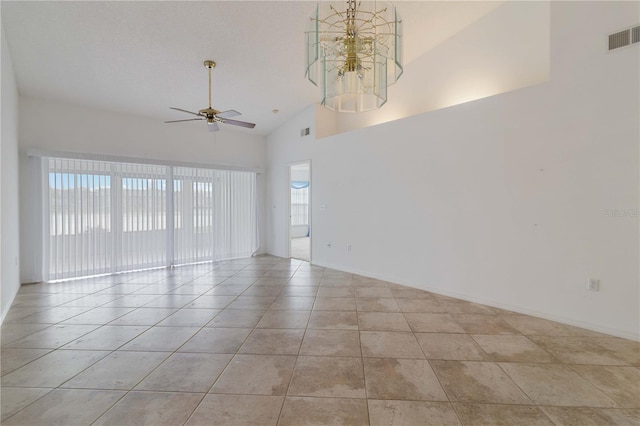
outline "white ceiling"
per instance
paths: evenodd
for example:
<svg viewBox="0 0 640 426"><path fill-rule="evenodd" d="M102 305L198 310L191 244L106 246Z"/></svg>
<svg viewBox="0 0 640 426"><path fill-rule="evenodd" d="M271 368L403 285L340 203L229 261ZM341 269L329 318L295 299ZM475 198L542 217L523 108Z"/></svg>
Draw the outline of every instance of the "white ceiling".
<svg viewBox="0 0 640 426"><path fill-rule="evenodd" d="M190 117L168 110L170 106L196 111L207 106L207 73L201 62L212 58L218 65L213 72L213 107L219 110L235 109L244 113L239 119L258 123L254 130L225 127L225 131L243 131L265 135L319 99L319 90L304 78L304 37L305 21L314 7L314 1L215 1L199 2L165 1L136 2L132 1L44 1L1 1L2 25L11 53L20 95L58 100L86 106L167 120ZM410 62L498 6L502 2L458 1L430 2L407 1L395 3L404 23L404 42L405 72L410 72ZM178 123L173 126L193 126L197 123Z"/></svg>

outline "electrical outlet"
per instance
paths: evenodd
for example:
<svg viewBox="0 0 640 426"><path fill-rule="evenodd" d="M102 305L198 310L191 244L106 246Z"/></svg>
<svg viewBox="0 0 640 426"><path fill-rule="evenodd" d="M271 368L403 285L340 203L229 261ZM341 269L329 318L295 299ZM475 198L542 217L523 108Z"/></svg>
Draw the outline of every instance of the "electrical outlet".
<svg viewBox="0 0 640 426"><path fill-rule="evenodd" d="M588 283L588 290L593 291L599 291L600 289L600 280L592 278L589 278Z"/></svg>
<svg viewBox="0 0 640 426"><path fill-rule="evenodd" d="M351 252L352 247L351 244L348 244L347 248L348 252Z"/></svg>

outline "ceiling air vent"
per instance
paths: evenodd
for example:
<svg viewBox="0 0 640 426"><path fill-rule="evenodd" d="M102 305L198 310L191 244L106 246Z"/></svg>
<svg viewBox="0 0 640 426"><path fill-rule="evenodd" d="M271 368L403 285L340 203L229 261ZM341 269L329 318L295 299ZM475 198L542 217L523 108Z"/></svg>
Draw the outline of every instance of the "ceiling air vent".
<svg viewBox="0 0 640 426"><path fill-rule="evenodd" d="M632 37L632 43L636 43L640 42L640 26L637 26L631 29Z"/></svg>
<svg viewBox="0 0 640 426"><path fill-rule="evenodd" d="M629 45L630 43L630 30L629 29L622 31L609 35L609 50L612 50Z"/></svg>

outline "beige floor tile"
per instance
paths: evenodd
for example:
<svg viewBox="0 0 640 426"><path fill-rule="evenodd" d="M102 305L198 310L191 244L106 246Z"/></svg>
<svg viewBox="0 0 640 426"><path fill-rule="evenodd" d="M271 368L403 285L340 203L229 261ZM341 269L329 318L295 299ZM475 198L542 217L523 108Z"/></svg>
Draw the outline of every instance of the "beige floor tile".
<svg viewBox="0 0 640 426"><path fill-rule="evenodd" d="M640 424L640 412L636 410L593 408L581 407L583 408L563 407L540 407L547 415L558 426L627 426Z"/></svg>
<svg viewBox="0 0 640 426"><path fill-rule="evenodd" d="M451 401L458 402L465 402L510 404L531 405L531 401L505 373L497 364L490 362L462 361L431 361L432 366Z"/></svg>
<svg viewBox="0 0 640 426"><path fill-rule="evenodd" d="M56 323L61 322L90 310L92 308L86 307L53 307L43 311L37 312L20 319L20 322L25 323Z"/></svg>
<svg viewBox="0 0 640 426"><path fill-rule="evenodd" d="M2 324L0 341L2 342L2 347L6 346L15 341L23 338L27 336L51 326L50 324L30 324L8 323Z"/></svg>
<svg viewBox="0 0 640 426"><path fill-rule="evenodd" d="M315 297L303 297L279 296L270 307L271 310L294 310L309 311L313 308Z"/></svg>
<svg viewBox="0 0 640 426"><path fill-rule="evenodd" d="M272 310L273 306L269 311L267 311L258 324L256 328L269 328L273 329L282 328L287 328L302 329L306 328L310 315L310 311L296 310L288 311L290 310Z"/></svg>
<svg viewBox="0 0 640 426"><path fill-rule="evenodd" d="M149 329L125 345L120 348L121 350L134 351L175 351L194 335L200 329L196 327L160 327L156 326Z"/></svg>
<svg viewBox="0 0 640 426"><path fill-rule="evenodd" d="M439 301L431 299L397 299L397 302L402 312L409 313L447 313L446 309L442 307Z"/></svg>
<svg viewBox="0 0 640 426"><path fill-rule="evenodd" d="M138 425L161 426L165 425L170 426L185 423L202 399L204 395L196 393L143 392L130 392L94 423L95 426L103 426L110 425L117 426Z"/></svg>
<svg viewBox="0 0 640 426"><path fill-rule="evenodd" d="M238 352L249 354L267 354L296 355L298 354L304 333L304 329L255 329L249 336Z"/></svg>
<svg viewBox="0 0 640 426"><path fill-rule="evenodd" d="M468 333L475 334L497 335L506 334L519 334L519 332L508 324L501 318L495 315L477 314L454 314L453 317L458 324Z"/></svg>
<svg viewBox="0 0 640 426"><path fill-rule="evenodd" d="M324 425L365 426L369 424L367 410L366 401L362 399L330 398L315 398L287 397L284 404L278 425L281 426L311 426Z"/></svg>
<svg viewBox="0 0 640 426"><path fill-rule="evenodd" d="M80 423L89 424L108 411L101 421L114 424L185 424L275 424L279 417L280 424L435 424L550 424L546 415L559 425L640 424L640 343L371 278L314 266L300 261L265 256L50 284L22 287L2 325L2 420L25 424L69 424L69 412L79 412ZM91 391L119 396L108 404ZM181 404L180 394L196 396L191 403ZM137 358L139 352L146 352L158 362ZM56 392L56 404L70 405L53 407L48 400ZM135 388L118 404L124 389ZM196 307L176 309L194 303Z"/></svg>
<svg viewBox="0 0 640 426"><path fill-rule="evenodd" d="M192 309L223 309L236 299L236 296L220 296L217 295L213 296L201 296L191 302L185 306L185 308Z"/></svg>
<svg viewBox="0 0 640 426"><path fill-rule="evenodd" d="M217 327L240 328L251 328L255 327L262 317L265 311L257 310L238 310L226 309L221 312L211 321L205 327Z"/></svg>
<svg viewBox="0 0 640 426"><path fill-rule="evenodd" d="M513 425L530 426L554 426L554 424L539 408L530 406L486 404L463 404L455 403L454 407L460 419L464 425L491 426L509 426Z"/></svg>
<svg viewBox="0 0 640 426"><path fill-rule="evenodd" d="M271 304L275 301L275 297L271 296L237 296L239 297L227 306L228 309L237 309L260 310L265 310L269 308Z"/></svg>
<svg viewBox="0 0 640 426"><path fill-rule="evenodd" d="M465 301L461 300L451 299L447 299L439 298L440 305L449 313L458 314L496 314L497 310L491 307L475 303Z"/></svg>
<svg viewBox="0 0 640 426"><path fill-rule="evenodd" d="M364 367L366 383L367 397L375 399L396 400L413 400L446 401L448 400L434 373L428 361L424 360L402 359L394 359L390 358L378 359L369 358L364 360Z"/></svg>
<svg viewBox="0 0 640 426"><path fill-rule="evenodd" d="M319 311L312 311L308 325L308 329L331 329L354 330L358 330L358 321L356 312Z"/></svg>
<svg viewBox="0 0 640 426"><path fill-rule="evenodd" d="M31 349L9 348L3 348L0 354L1 374L4 375L13 371L43 356L51 351L51 349Z"/></svg>
<svg viewBox="0 0 640 426"><path fill-rule="evenodd" d="M160 322L157 326L199 327L201 327L210 322L222 310L218 309L181 309Z"/></svg>
<svg viewBox="0 0 640 426"><path fill-rule="evenodd" d="M184 353L175 353L168 358L157 368L140 383L136 386L135 390L165 391L184 392L207 392L232 358L231 354Z"/></svg>
<svg viewBox="0 0 640 426"><path fill-rule="evenodd" d="M127 390L131 389L150 372L163 362L170 354L166 352L119 352L114 352L91 366L70 380L60 386L64 388L90 389Z"/></svg>
<svg viewBox="0 0 640 426"><path fill-rule="evenodd" d="M64 349L109 350L115 350L141 334L149 328L148 326L113 326L107 325L99 328L73 341L62 347Z"/></svg>
<svg viewBox="0 0 640 426"><path fill-rule="evenodd" d="M403 286L399 286L391 289L393 296L397 299L434 299L431 293L427 291Z"/></svg>
<svg viewBox="0 0 640 426"><path fill-rule="evenodd" d="M102 325L114 320L128 313L132 312L135 308L126 308L112 307L110 308L98 307L86 312L63 321L61 324L66 325L83 325L81 324L89 325L93 324Z"/></svg>
<svg viewBox="0 0 640 426"><path fill-rule="evenodd" d="M512 314L514 315L502 315L502 318L511 326L523 334L528 335L561 336L602 336L602 334L588 330L559 323L540 318L524 315Z"/></svg>
<svg viewBox="0 0 640 426"><path fill-rule="evenodd" d="M1 382L3 386L38 387L56 387L109 354L109 351L102 351L56 350L2 377Z"/></svg>
<svg viewBox="0 0 640 426"><path fill-rule="evenodd" d="M563 363L584 364L613 365L640 365L640 343L612 337L563 337L531 336L531 340L555 356Z"/></svg>
<svg viewBox="0 0 640 426"><path fill-rule="evenodd" d="M210 296L237 296L241 294L249 288L245 285L218 285L203 295Z"/></svg>
<svg viewBox="0 0 640 426"><path fill-rule="evenodd" d="M383 287L359 287L355 288L355 296L358 298L394 298L394 296L390 289Z"/></svg>
<svg viewBox="0 0 640 426"><path fill-rule="evenodd" d="M326 397L357 398L365 398L365 393L362 358L331 357L299 356L287 395Z"/></svg>
<svg viewBox="0 0 640 426"><path fill-rule="evenodd" d="M109 325L135 325L133 326L147 325L151 326L156 324L177 311L177 309L159 308L146 308L142 307L134 310L110 322Z"/></svg>
<svg viewBox="0 0 640 426"><path fill-rule="evenodd" d="M307 285L303 285L302 282L298 281L294 278L289 282L289 286L283 288L282 292L279 294L282 296L310 297L316 297L319 287L310 283Z"/></svg>
<svg viewBox="0 0 640 426"><path fill-rule="evenodd" d="M356 311L356 305L355 298L349 297L317 297L314 304L313 309L315 311Z"/></svg>
<svg viewBox="0 0 640 426"><path fill-rule="evenodd" d="M199 296L192 294L188 295L182 294L171 293L159 297L144 305L146 307L173 308L182 308L194 301Z"/></svg>
<svg viewBox="0 0 640 426"><path fill-rule="evenodd" d="M186 426L224 426L231 425L264 426L276 426L284 398L283 396L240 395L208 394L197 408L187 423Z"/></svg>
<svg viewBox="0 0 640 426"><path fill-rule="evenodd" d="M566 366L555 364L536 364L500 363L501 367L536 404L541 405L568 406L615 407L616 403L593 385Z"/></svg>
<svg viewBox="0 0 640 426"><path fill-rule="evenodd" d="M230 285L250 285L257 281L258 277L246 277L238 276L235 274L231 277L225 280L224 283Z"/></svg>
<svg viewBox="0 0 640 426"><path fill-rule="evenodd" d="M362 353L364 357L404 358L411 358L424 359L425 357L413 333L405 332L390 332L368 331L361 331L360 334Z"/></svg>
<svg viewBox="0 0 640 426"><path fill-rule="evenodd" d="M300 355L334 356L361 357L361 352L359 336L358 331L352 330L306 330L300 351Z"/></svg>
<svg viewBox="0 0 640 426"><path fill-rule="evenodd" d="M446 402L404 401L373 400L369 398L368 403L370 422L371 426L407 425L408 426L414 425L429 426L454 426L461 425L450 403Z"/></svg>
<svg viewBox="0 0 640 426"><path fill-rule="evenodd" d="M488 357L478 344L469 336L465 334L427 333L414 333L424 353L428 359L441 360L488 360Z"/></svg>
<svg viewBox="0 0 640 426"><path fill-rule="evenodd" d="M356 298L356 302L357 310L361 312L400 312L400 308L397 303L395 299L391 298Z"/></svg>
<svg viewBox="0 0 640 426"><path fill-rule="evenodd" d="M350 287L329 287L321 285L316 296L320 298L345 298L343 297L351 298L355 297L355 289Z"/></svg>
<svg viewBox="0 0 640 426"><path fill-rule="evenodd" d="M268 355L236 355L231 361L215 383L210 392L215 393L238 394L277 395L285 395L289 384L296 360L296 356Z"/></svg>
<svg viewBox="0 0 640 426"><path fill-rule="evenodd" d="M4 422L4 420L12 416L52 390L49 388L32 388L10 387L3 387L0 390L0 421Z"/></svg>
<svg viewBox="0 0 640 426"><path fill-rule="evenodd" d="M633 367L605 366L581 365L572 365L569 367L593 384L621 406L622 407L629 408L640 408L640 369Z"/></svg>
<svg viewBox="0 0 640 426"><path fill-rule="evenodd" d="M454 333L465 333L464 329L454 320L452 316L448 314L428 313L404 313L404 316L413 332Z"/></svg>
<svg viewBox="0 0 640 426"><path fill-rule="evenodd" d="M354 275L352 278L352 282L354 286L361 288L388 288L388 282L369 277L362 276L358 275Z"/></svg>
<svg viewBox="0 0 640 426"><path fill-rule="evenodd" d="M3 425L45 426L56 425L75 425L90 424L123 396L126 392L118 391L88 390L57 389L50 392L14 416L4 421Z"/></svg>
<svg viewBox="0 0 640 426"><path fill-rule="evenodd" d="M227 354L233 354L239 349L251 331L251 328L221 328L205 327L199 331L178 350L180 352L194 352Z"/></svg>
<svg viewBox="0 0 640 426"><path fill-rule="evenodd" d="M192 282L169 291L170 292L165 296L191 296L189 303L199 296L206 295L214 295L212 294L206 294L214 288L213 285L195 284ZM177 304L172 304L171 307L179 307L175 305Z"/></svg>
<svg viewBox="0 0 640 426"><path fill-rule="evenodd" d="M271 286L252 286L245 290L242 294L245 296L278 296L282 291L285 286L276 285Z"/></svg>
<svg viewBox="0 0 640 426"><path fill-rule="evenodd" d="M472 337L489 356L494 361L512 362L549 363L558 362L558 360L546 351L541 348L526 337L521 335L473 335Z"/></svg>
<svg viewBox="0 0 640 426"><path fill-rule="evenodd" d="M402 313L388 312L358 312L359 330L380 331L411 331L410 327Z"/></svg>
<svg viewBox="0 0 640 426"><path fill-rule="evenodd" d="M5 347L18 348L30 348L53 349L58 348L69 342L74 340L98 328L98 325L54 325L29 335L23 338L6 345Z"/></svg>
<svg viewBox="0 0 640 426"><path fill-rule="evenodd" d="M5 318L2 325L4 326L10 324L22 321L22 319L27 317L32 314L39 312L45 311L50 309L50 307L44 306L28 307L30 306L19 306L14 304L10 309ZM39 322L33 324L42 324L43 328L48 324L54 324L53 320L51 323Z"/></svg>
<svg viewBox="0 0 640 426"><path fill-rule="evenodd" d="M103 307L130 307L134 308L141 307L154 300L160 297L161 292L157 294L129 294L121 297L109 303L103 305Z"/></svg>

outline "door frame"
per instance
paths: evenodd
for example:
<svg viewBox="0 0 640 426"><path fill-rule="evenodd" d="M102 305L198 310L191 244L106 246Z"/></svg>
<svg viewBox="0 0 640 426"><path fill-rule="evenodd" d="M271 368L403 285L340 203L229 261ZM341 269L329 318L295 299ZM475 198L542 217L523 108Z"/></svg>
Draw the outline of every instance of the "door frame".
<svg viewBox="0 0 640 426"><path fill-rule="evenodd" d="M312 188L313 184L312 179L312 163L311 159L307 159L289 163L287 163L286 199L287 199L286 207L285 212L286 210L286 250L287 258L291 259L291 211L291 184L292 167L305 164L308 164L309 168L309 180L308 203L309 240L310 247L309 256L309 262L311 265L313 256L312 251L313 228L312 223Z"/></svg>

